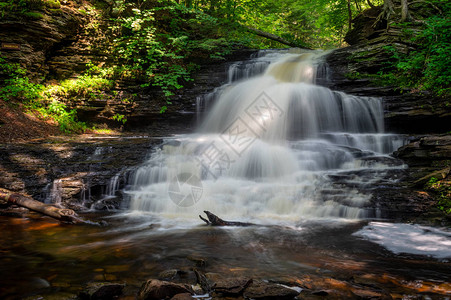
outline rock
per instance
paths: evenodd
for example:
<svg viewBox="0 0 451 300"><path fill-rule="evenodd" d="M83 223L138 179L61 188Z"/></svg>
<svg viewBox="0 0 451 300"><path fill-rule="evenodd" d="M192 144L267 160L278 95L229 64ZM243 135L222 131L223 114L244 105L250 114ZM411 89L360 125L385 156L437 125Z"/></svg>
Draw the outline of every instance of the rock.
<svg viewBox="0 0 451 300"><path fill-rule="evenodd" d="M14 144L0 144L0 187L28 195L34 199L43 202L59 203L64 206L77 210L89 208L93 204L97 203L97 208L118 208L121 199L110 199L103 202L105 191L117 189L124 185L125 178L129 169L145 160L147 154L153 146L160 143L160 139L150 137L120 136L106 136L84 135L76 137L53 137L46 139ZM116 176L115 186L108 187ZM121 194L117 193L116 197L120 198Z"/></svg>
<svg viewBox="0 0 451 300"><path fill-rule="evenodd" d="M329 295L329 292L325 290L321 290L317 291L314 291L310 293L313 295L318 296L322 296L324 297Z"/></svg>
<svg viewBox="0 0 451 300"><path fill-rule="evenodd" d="M178 270L174 269L169 269L171 270L167 270L160 272L160 274L158 276L159 279L166 280L170 280L174 279L177 275L178 274Z"/></svg>
<svg viewBox="0 0 451 300"><path fill-rule="evenodd" d="M293 289L284 286L279 284L269 283L262 281L254 281L249 287L245 289L244 294L244 298L261 299L292 299L299 295L299 292Z"/></svg>
<svg viewBox="0 0 451 300"><path fill-rule="evenodd" d="M419 22L410 22L407 29L395 23L399 20L399 13L392 14L388 21L384 18L379 18L382 11L380 6L363 11L353 19L353 29L348 32L345 39L351 46L337 49L327 54L325 63L328 67L328 78L318 83L333 89L353 95L373 97L379 97L383 99L385 116L385 130L401 133L443 133L448 131L451 123L451 106L447 105L448 100L433 95L429 92L397 88L393 86L381 86L377 75L382 70L387 70L387 66L393 61L393 53L387 50L387 46L401 53L407 53L418 46L405 35L406 30L413 33L421 30ZM422 10L429 11L430 16L435 13L432 7L426 8L422 3L408 8L415 15L425 15ZM394 0L395 7L401 4L399 0Z"/></svg>
<svg viewBox="0 0 451 300"><path fill-rule="evenodd" d="M252 278L241 277L239 278L230 278L217 280L214 284L214 288L215 292L230 295L237 295L242 294L242 293L252 282Z"/></svg>
<svg viewBox="0 0 451 300"><path fill-rule="evenodd" d="M348 31L345 37L345 41L350 45L354 45L379 37L383 30L386 25L381 22L375 26L373 25L376 19L381 12L381 6L377 6L366 10L361 13L355 17L352 21L354 25L352 29Z"/></svg>
<svg viewBox="0 0 451 300"><path fill-rule="evenodd" d="M427 175L413 182L413 185L418 186L422 186L428 182L429 180L433 178L444 179L450 174L451 168L451 167L446 167L448 168L443 169L430 173Z"/></svg>
<svg viewBox="0 0 451 300"><path fill-rule="evenodd" d="M196 256L195 255L191 255L187 257L187 259L195 263L197 267L201 267L202 268L207 266L207 260L205 258Z"/></svg>
<svg viewBox="0 0 451 300"><path fill-rule="evenodd" d="M81 292L79 296L81 299L92 300L100 300L104 299L105 300L112 299L117 296L121 295L124 288L125 284L114 283L106 282L98 282L96 283L92 283L87 286L85 290Z"/></svg>
<svg viewBox="0 0 451 300"><path fill-rule="evenodd" d="M223 275L219 274L220 273L216 273L208 272L210 273L206 273L205 276L206 278L214 283L216 283L218 281L223 279Z"/></svg>
<svg viewBox="0 0 451 300"><path fill-rule="evenodd" d="M441 168L445 167L444 162L450 164L451 156L451 137L450 133L445 135L431 135L417 139L397 150L394 154L394 156L403 160L408 163L410 167L414 166L431 167L436 167ZM444 163L437 163L442 162Z"/></svg>
<svg viewBox="0 0 451 300"><path fill-rule="evenodd" d="M171 300L189 300L196 299L192 297L190 293L181 293L183 294L178 294L171 298Z"/></svg>
<svg viewBox="0 0 451 300"><path fill-rule="evenodd" d="M178 294L182 294L186 293L193 294L191 287L185 284L178 284L165 281L162 281L154 279L151 279L142 285L138 295L138 300L146 300L171 298Z"/></svg>
<svg viewBox="0 0 451 300"><path fill-rule="evenodd" d="M50 283L46 280L42 278L35 277L29 282L30 286L37 289L41 289L50 287Z"/></svg>

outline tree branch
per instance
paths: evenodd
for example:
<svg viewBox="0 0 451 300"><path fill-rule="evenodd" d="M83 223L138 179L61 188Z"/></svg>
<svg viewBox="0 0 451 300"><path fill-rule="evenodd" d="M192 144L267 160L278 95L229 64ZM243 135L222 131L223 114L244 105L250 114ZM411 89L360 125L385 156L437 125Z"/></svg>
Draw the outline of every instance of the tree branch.
<svg viewBox="0 0 451 300"><path fill-rule="evenodd" d="M294 43L274 34L268 33L252 27L244 25L242 25L247 31L253 33L257 35L271 40L276 41L282 44L287 45L291 47L297 47L311 50L311 48L305 46L298 43Z"/></svg>

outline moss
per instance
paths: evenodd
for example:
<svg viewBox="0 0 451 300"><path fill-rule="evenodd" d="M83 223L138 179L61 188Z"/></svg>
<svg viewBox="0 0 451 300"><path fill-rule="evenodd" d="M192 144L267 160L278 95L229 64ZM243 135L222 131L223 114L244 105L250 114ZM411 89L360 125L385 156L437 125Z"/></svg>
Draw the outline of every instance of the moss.
<svg viewBox="0 0 451 300"><path fill-rule="evenodd" d="M44 18L44 15L42 13L36 12L27 12L23 13L24 16L28 18L35 19L40 19Z"/></svg>
<svg viewBox="0 0 451 300"><path fill-rule="evenodd" d="M437 197L437 207L441 210L447 214L451 214L451 181L447 180L447 178L440 180L434 177L433 176L425 186L426 190L433 192Z"/></svg>
<svg viewBox="0 0 451 300"><path fill-rule="evenodd" d="M52 9L58 9L62 6L61 5L59 1L60 0L46 0L45 2L45 6Z"/></svg>
<svg viewBox="0 0 451 300"><path fill-rule="evenodd" d="M55 14L59 14L63 12L62 11L61 9L49 9L50 12Z"/></svg>

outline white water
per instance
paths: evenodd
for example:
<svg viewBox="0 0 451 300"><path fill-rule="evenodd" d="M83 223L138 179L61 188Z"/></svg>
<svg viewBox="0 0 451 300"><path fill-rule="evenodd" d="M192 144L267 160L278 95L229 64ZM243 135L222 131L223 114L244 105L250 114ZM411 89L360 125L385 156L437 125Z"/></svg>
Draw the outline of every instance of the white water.
<svg viewBox="0 0 451 300"><path fill-rule="evenodd" d="M402 253L421 255L426 255L440 259L451 258L451 233L449 230L410 224L391 223L371 222L371 223L352 235L358 236L376 243L397 254Z"/></svg>
<svg viewBox="0 0 451 300"><path fill-rule="evenodd" d="M202 210L209 210L225 218L256 219L267 222L284 220L293 221L308 218L344 218L353 219L378 216L378 212L370 204L371 195L362 191L361 187L387 180L386 173L391 169L404 167L391 162L387 155L404 144L404 139L398 135L384 133L382 103L380 99L351 96L316 85L318 78L324 80L327 76L327 71L321 63L321 53L296 51L262 51L256 58L245 63L231 65L229 72L229 82L205 98L211 108L196 133L168 138L165 145L153 153L150 159L135 172L128 194L132 211L150 212L165 217L178 217L195 218Z"/></svg>

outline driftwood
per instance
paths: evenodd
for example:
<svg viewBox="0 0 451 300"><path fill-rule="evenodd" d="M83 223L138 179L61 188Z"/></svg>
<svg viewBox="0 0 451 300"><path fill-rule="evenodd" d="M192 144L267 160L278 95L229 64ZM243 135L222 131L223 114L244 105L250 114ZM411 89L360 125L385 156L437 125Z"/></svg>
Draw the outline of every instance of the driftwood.
<svg viewBox="0 0 451 300"><path fill-rule="evenodd" d="M253 226L257 224L241 222L229 221L222 220L222 219L212 213L208 211L204 211L204 212L207 216L208 220L199 215L200 219L204 221L207 225L214 226Z"/></svg>
<svg viewBox="0 0 451 300"><path fill-rule="evenodd" d="M69 209L59 208L52 205L42 203L31 198L17 193L12 192L8 190L0 188L0 200L4 201L11 204L15 204L43 214L58 220L62 222L69 223L78 223L83 222L73 210Z"/></svg>
<svg viewBox="0 0 451 300"><path fill-rule="evenodd" d="M268 39L279 42L279 43L290 46L291 47L297 47L307 49L312 49L302 45L299 44L301 43L294 43L274 34L262 31L258 29L248 26L243 25L245 29L249 32Z"/></svg>

